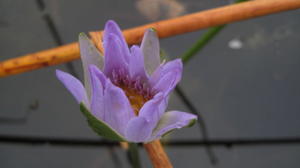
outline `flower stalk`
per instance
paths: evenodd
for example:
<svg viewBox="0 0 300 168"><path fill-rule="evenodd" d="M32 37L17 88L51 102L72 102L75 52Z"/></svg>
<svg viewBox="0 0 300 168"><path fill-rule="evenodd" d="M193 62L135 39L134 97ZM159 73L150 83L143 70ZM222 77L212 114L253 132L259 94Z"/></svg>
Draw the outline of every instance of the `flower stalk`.
<svg viewBox="0 0 300 168"><path fill-rule="evenodd" d="M147 143L144 144L144 148L145 148L152 163L154 168L173 168L173 167L160 141L158 140L157 140Z"/></svg>

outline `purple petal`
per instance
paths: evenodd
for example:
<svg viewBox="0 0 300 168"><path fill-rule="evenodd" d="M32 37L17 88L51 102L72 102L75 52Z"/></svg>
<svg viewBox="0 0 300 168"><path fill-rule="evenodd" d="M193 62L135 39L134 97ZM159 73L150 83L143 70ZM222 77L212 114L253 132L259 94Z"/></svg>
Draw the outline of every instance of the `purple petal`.
<svg viewBox="0 0 300 168"><path fill-rule="evenodd" d="M138 77L142 80L146 80L147 78L145 71L144 64L144 58L141 50L137 45L136 47L135 45L131 47L131 56L129 62L129 71L131 79L136 79Z"/></svg>
<svg viewBox="0 0 300 168"><path fill-rule="evenodd" d="M151 123L147 121L144 117L136 117L132 119L128 123L125 135L125 137L128 141L133 142L143 142L147 140L150 136L153 128L151 127Z"/></svg>
<svg viewBox="0 0 300 168"><path fill-rule="evenodd" d="M131 120L128 124L126 131L125 137L130 141L137 142L141 142L145 141L151 136L152 132L152 131L156 126L160 118L164 112L167 106L167 101L165 97L163 97L162 93L158 93L155 97L144 104L139 113L138 117L135 118Z"/></svg>
<svg viewBox="0 0 300 168"><path fill-rule="evenodd" d="M90 65L89 68L89 72L93 71L93 72L97 77L100 81L102 85L103 89L105 87L106 83L106 82L108 79L99 68L94 65Z"/></svg>
<svg viewBox="0 0 300 168"><path fill-rule="evenodd" d="M198 118L194 115L189 113L177 111L171 111L165 113L160 120L157 126L154 130L152 136L150 140L151 141L155 139L159 138L166 133L174 129L179 129L183 127L189 126L194 121Z"/></svg>
<svg viewBox="0 0 300 168"><path fill-rule="evenodd" d="M167 103L168 101L166 97L164 97L162 93L159 93L155 95L154 98L145 103L139 112L139 116L144 117L147 121L152 122L153 122L153 125L156 125L159 120L164 112L165 112L166 106L167 108Z"/></svg>
<svg viewBox="0 0 300 168"><path fill-rule="evenodd" d="M180 59L176 59L158 67L151 77L149 81L150 85L152 86L152 90L156 91L157 92L162 92L165 94L163 95L168 95L170 91L174 89L174 88L181 79L182 71L183 67L182 62Z"/></svg>
<svg viewBox="0 0 300 168"><path fill-rule="evenodd" d="M57 77L71 93L77 101L79 103L83 102L87 107L89 107L89 103L85 88L83 86L81 82L77 79L71 75L65 72L58 70L56 70L56 75Z"/></svg>
<svg viewBox="0 0 300 168"><path fill-rule="evenodd" d="M150 75L151 75L160 64L160 54L159 41L156 31L153 29L148 29L145 33L141 44L141 48L144 55L145 68L149 76Z"/></svg>
<svg viewBox="0 0 300 168"><path fill-rule="evenodd" d="M125 133L126 126L129 120L134 117L134 113L132 109L128 99L122 89L113 85L109 80L107 80L106 85L104 92L104 106L105 110L104 115L104 122L108 123L111 127L118 131L120 134L124 135Z"/></svg>
<svg viewBox="0 0 300 168"><path fill-rule="evenodd" d="M123 55L124 53L124 57L126 61L126 62L130 62L129 61L130 54L128 46L123 35L121 30L117 24L117 23L111 20L109 20L108 22L107 20L104 31L104 36L103 40L104 44L103 44L105 49L109 46L108 42L109 40L109 36L110 34L114 34L118 39L120 42L121 47L122 51Z"/></svg>
<svg viewBox="0 0 300 168"><path fill-rule="evenodd" d="M89 65L90 76L92 88L91 97L91 113L99 119L103 121L104 121L104 96L103 89L104 91L103 85L100 78L99 74L102 74L99 69L95 66L91 65L90 67Z"/></svg>
<svg viewBox="0 0 300 168"><path fill-rule="evenodd" d="M88 66L92 64L96 65L99 69L102 69L103 67L104 58L103 57L95 46L84 33L80 33L79 36L79 42L80 52L82 63L83 68L84 72L84 84L87 91L88 95L90 95L90 77L88 70Z"/></svg>
<svg viewBox="0 0 300 168"><path fill-rule="evenodd" d="M120 73L126 74L128 71L128 65L125 60L124 57L124 55L122 51L122 46L120 41L115 34L109 34L107 38L107 45L105 48L105 61L104 72L107 76L112 77L112 75L114 72L119 74Z"/></svg>

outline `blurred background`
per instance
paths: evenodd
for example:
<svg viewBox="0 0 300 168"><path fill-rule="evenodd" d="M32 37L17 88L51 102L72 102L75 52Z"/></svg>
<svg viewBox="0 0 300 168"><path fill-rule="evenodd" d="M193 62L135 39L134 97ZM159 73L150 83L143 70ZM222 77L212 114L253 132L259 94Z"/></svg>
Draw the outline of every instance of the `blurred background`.
<svg viewBox="0 0 300 168"><path fill-rule="evenodd" d="M166 138L171 143L165 147L174 167L214 167L227 168L238 167L251 168L255 167L290 168L300 167L300 40L300 25L299 18L300 10L286 12L240 22L228 25L200 52L185 64L183 78L177 90L171 95L169 108L198 113L201 121L190 128L186 128L175 132ZM117 167L124 168L131 167L125 151L112 143L93 145L87 145L91 142L103 142L89 127L73 98L55 77L55 68L67 71L82 78L82 69L79 60L70 63L46 68L0 79L0 168L35 167L65 167L80 168ZM230 4L234 0L87 0L83 1L77 0L0 0L0 61L76 41L79 33L103 29L105 22L110 19L114 20L124 29L151 22ZM197 41L206 30L182 35L161 40L161 47L169 59L180 57ZM140 148L142 167L152 167L144 150ZM74 145L74 141L86 142L81 145Z"/></svg>

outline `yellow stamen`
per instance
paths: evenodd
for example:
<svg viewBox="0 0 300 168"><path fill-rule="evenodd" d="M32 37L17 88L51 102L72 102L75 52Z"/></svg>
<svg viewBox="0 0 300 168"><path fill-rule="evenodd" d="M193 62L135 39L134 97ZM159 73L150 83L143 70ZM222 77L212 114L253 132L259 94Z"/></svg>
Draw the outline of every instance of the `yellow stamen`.
<svg viewBox="0 0 300 168"><path fill-rule="evenodd" d="M123 90L128 98L132 107L134 111L135 115L138 115L139 111L142 107L149 99L146 98L135 90L136 89L131 89L125 86L120 86Z"/></svg>

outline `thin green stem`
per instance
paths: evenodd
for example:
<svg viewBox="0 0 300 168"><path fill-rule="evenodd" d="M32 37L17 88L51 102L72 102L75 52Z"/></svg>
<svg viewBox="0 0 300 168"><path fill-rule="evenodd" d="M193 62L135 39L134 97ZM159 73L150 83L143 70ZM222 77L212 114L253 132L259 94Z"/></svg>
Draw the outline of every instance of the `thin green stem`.
<svg viewBox="0 0 300 168"><path fill-rule="evenodd" d="M133 168L141 168L140 160L139 156L138 145L135 143L129 143L129 156L131 163L131 164Z"/></svg>
<svg viewBox="0 0 300 168"><path fill-rule="evenodd" d="M209 28L207 32L206 31L202 37L201 35L201 38L193 44L191 48L189 49L181 56L183 63L186 63L200 51L223 29L226 25L220 25L220 26ZM248 0L236 0L235 3L238 3L243 2Z"/></svg>
<svg viewBox="0 0 300 168"><path fill-rule="evenodd" d="M196 55L201 49L207 45L209 41L213 39L225 26L226 25L222 25L222 26L213 27L211 28L197 41L196 42L186 53L184 53L182 57L181 56L183 63L184 63L188 62L192 57Z"/></svg>

